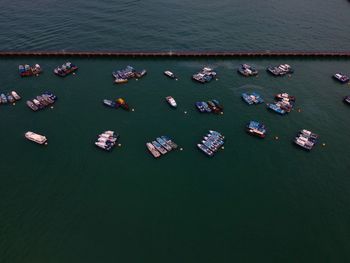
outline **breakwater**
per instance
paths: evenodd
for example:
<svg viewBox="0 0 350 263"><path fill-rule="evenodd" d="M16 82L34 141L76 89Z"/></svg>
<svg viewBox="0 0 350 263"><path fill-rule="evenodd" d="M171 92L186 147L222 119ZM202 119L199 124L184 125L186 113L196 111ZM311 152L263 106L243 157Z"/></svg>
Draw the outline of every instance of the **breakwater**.
<svg viewBox="0 0 350 263"><path fill-rule="evenodd" d="M350 57L350 51L270 51L265 51L0 51L0 57L20 57L24 56L29 57L50 57L54 56L59 57L63 56L82 57Z"/></svg>

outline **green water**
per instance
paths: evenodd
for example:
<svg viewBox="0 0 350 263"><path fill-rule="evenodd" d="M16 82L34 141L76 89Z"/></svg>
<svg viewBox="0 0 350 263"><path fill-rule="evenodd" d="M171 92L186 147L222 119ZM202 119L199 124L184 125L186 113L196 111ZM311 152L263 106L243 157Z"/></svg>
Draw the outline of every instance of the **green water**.
<svg viewBox="0 0 350 263"><path fill-rule="evenodd" d="M238 60L132 59L71 59L79 68L77 75L59 79L50 71L65 60L55 59L26 59L25 63L40 63L45 71L40 77L20 79L16 70L22 59L1 60L1 91L15 90L24 98L14 106L0 106L1 126L0 132L1 158L0 189L0 262L346 262L350 261L349 162L349 107L342 102L343 96L350 94L349 85L342 85L332 80L331 74L349 65L347 60L277 59ZM249 106L240 99L241 92L258 91L268 103L276 93L287 92L296 97L296 109L287 116L280 116L268 111L264 105ZM218 130L227 137L226 147L210 160L197 149L196 145L209 128ZM145 143L162 134L170 135L184 150L172 152L155 161L147 151ZM149 74L142 79L122 85L113 84L111 71L130 64L139 69L146 68ZM53 108L34 113L25 105L25 101L47 90L51 90L59 98ZM309 153L294 146L291 138L303 127L320 135L320 143ZM119 133L121 146L108 153L96 148L93 144L97 134L110 129ZM226 107L223 116L201 114L194 108L194 101L216 98ZM193 82L189 77L204 65L215 66L220 80L203 85ZM244 125L251 119L261 121L268 127L268 136L263 140L246 135ZM296 71L291 77L275 78L265 72L266 65L282 63L290 63ZM102 99L124 97L135 112L109 109L103 106ZM257 78L243 78L236 73L236 66L243 62L251 63L261 71ZM48 136L49 145L42 147L24 139L24 134L28 129ZM177 99L178 109L172 110L163 98L170 95ZM162 72L168 68L180 76L178 81L167 79Z"/></svg>

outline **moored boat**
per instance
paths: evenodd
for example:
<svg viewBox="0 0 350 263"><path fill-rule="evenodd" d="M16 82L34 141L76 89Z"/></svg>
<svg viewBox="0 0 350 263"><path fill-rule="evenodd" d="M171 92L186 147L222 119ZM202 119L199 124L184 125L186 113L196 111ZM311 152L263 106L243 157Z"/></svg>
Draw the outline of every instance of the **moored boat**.
<svg viewBox="0 0 350 263"><path fill-rule="evenodd" d="M160 137L157 137L156 140L160 145L168 151L171 151L172 149L172 147L164 140Z"/></svg>
<svg viewBox="0 0 350 263"><path fill-rule="evenodd" d="M129 106L123 98L118 98L117 100L116 98L116 103L122 108L125 110L129 111L130 110Z"/></svg>
<svg viewBox="0 0 350 263"><path fill-rule="evenodd" d="M197 73L192 76L192 79L197 81L201 83L204 83L209 82L214 78L215 78L217 74L213 69L208 67L204 67L201 71Z"/></svg>
<svg viewBox="0 0 350 263"><path fill-rule="evenodd" d="M347 97L344 97L343 101L348 104L350 104L350 96L345 96Z"/></svg>
<svg viewBox="0 0 350 263"><path fill-rule="evenodd" d="M6 95L2 93L1 95L0 93L0 99L2 104L4 104L8 103L8 101Z"/></svg>
<svg viewBox="0 0 350 263"><path fill-rule="evenodd" d="M27 64L23 65L19 65L18 69L19 71L20 76L23 77L36 75L36 76L40 74L42 71L42 70L39 64L35 64L34 66L31 66Z"/></svg>
<svg viewBox="0 0 350 263"><path fill-rule="evenodd" d="M120 105L115 102L111 100L105 99L104 98L103 103L104 105L112 108L117 108L117 105Z"/></svg>
<svg viewBox="0 0 350 263"><path fill-rule="evenodd" d="M268 109L269 109L281 115L285 115L287 112L279 107L278 105L272 103L268 103L267 105Z"/></svg>
<svg viewBox="0 0 350 263"><path fill-rule="evenodd" d="M155 147L154 147L152 143L148 142L147 141L146 146L151 154L156 158L160 157L161 156L160 151L159 153Z"/></svg>
<svg viewBox="0 0 350 263"><path fill-rule="evenodd" d="M333 78L337 80L342 83L346 83L349 82L349 77L346 75L342 73L337 73L333 75Z"/></svg>
<svg viewBox="0 0 350 263"><path fill-rule="evenodd" d="M27 138L27 139L37 143L39 144L43 144L47 142L47 138L45 136L29 131L25 133L25 138Z"/></svg>
<svg viewBox="0 0 350 263"><path fill-rule="evenodd" d="M165 72L164 70L164 75L165 75L170 78L172 79L176 79L176 77L174 73L168 70L166 70Z"/></svg>
<svg viewBox="0 0 350 263"><path fill-rule="evenodd" d="M11 91L11 95L13 96L15 100L20 100L21 98L15 91Z"/></svg>
<svg viewBox="0 0 350 263"><path fill-rule="evenodd" d="M153 141L151 142L153 145L157 150L158 151L163 155L167 153L167 150L161 146L162 145L157 142L157 141Z"/></svg>
<svg viewBox="0 0 350 263"><path fill-rule="evenodd" d="M27 106L34 111L37 111L39 109L33 102L28 100L29 101L26 101Z"/></svg>
<svg viewBox="0 0 350 263"><path fill-rule="evenodd" d="M209 149L209 148L202 144L197 144L197 147L204 153L208 156L211 157L214 155L214 152Z"/></svg>
<svg viewBox="0 0 350 263"><path fill-rule="evenodd" d="M308 151L312 150L316 143L317 143L319 135L315 134L308 130L304 129L300 131L294 139L294 143L299 146Z"/></svg>
<svg viewBox="0 0 350 263"><path fill-rule="evenodd" d="M169 105L173 107L174 108L178 107L177 106L177 104L175 100L172 96L168 96L165 98Z"/></svg>
<svg viewBox="0 0 350 263"><path fill-rule="evenodd" d="M64 77L78 70L78 67L70 62L68 61L62 65L55 68L53 72L54 72L54 74L59 76Z"/></svg>
<svg viewBox="0 0 350 263"><path fill-rule="evenodd" d="M280 64L282 65L274 66L269 66L267 67L267 71L275 76L284 76L284 75L293 73L293 70L289 64Z"/></svg>
<svg viewBox="0 0 350 263"><path fill-rule="evenodd" d="M166 136L161 136L161 137L166 143L172 147L172 149L177 149L178 147L178 146L170 137Z"/></svg>
<svg viewBox="0 0 350 263"><path fill-rule="evenodd" d="M206 112L206 110L203 104L203 102L196 102L195 105L197 109L201 112Z"/></svg>
<svg viewBox="0 0 350 263"><path fill-rule="evenodd" d="M246 129L246 130L249 134L257 136L261 138L264 138L266 134L266 130L265 125L256 121L251 121L247 124Z"/></svg>
<svg viewBox="0 0 350 263"><path fill-rule="evenodd" d="M100 134L99 133L97 140L95 141L95 145L100 148L104 150L109 151L114 147L117 142L119 138L119 134L118 134L113 131L106 131Z"/></svg>
<svg viewBox="0 0 350 263"><path fill-rule="evenodd" d="M9 103L11 103L15 102L15 99L12 95L8 94L7 95L7 99Z"/></svg>
<svg viewBox="0 0 350 263"><path fill-rule="evenodd" d="M258 70L255 69L255 68L248 64L241 64L238 69L238 72L242 75L247 77L248 76L254 76L258 74Z"/></svg>

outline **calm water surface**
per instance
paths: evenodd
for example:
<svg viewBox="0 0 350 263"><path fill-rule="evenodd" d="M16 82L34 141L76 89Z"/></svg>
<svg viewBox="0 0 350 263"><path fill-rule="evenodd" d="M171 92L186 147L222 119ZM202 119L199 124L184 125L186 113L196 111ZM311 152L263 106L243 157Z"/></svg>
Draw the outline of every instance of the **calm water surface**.
<svg viewBox="0 0 350 263"><path fill-rule="evenodd" d="M349 85L341 85L331 79L331 75L340 70L350 74L349 60L307 59L224 59L72 59L80 68L78 74L62 79L53 75L51 69L64 62L65 58L30 59L29 58L0 59L1 76L0 91L7 92L14 89L24 98L14 106L0 106L1 125L0 132L1 157L0 190L0 262L350 262L350 198L349 109L342 101L343 96L350 95ZM268 49L347 50L350 43L348 31L350 21L347 1L227 1L216 2L108 1L13 1L3 0L0 12L0 50L48 49L107 50L263 50ZM240 98L241 92L257 90L269 103L277 92L287 92L297 97L296 106L302 112L294 111L287 116L280 116L267 111L264 105L248 106ZM226 148L210 160L194 147L209 128L219 130L227 136ZM171 153L155 161L146 150L145 142L163 134L169 134L184 150ZM112 83L111 70L131 64L137 68L146 68L149 74L141 80L118 86ZM26 108L25 101L45 91L53 91L59 98L54 108L35 113ZM320 134L320 143L309 153L295 147L291 141L297 131L305 127ZM115 130L121 135L120 146L108 154L93 146L96 135L107 129ZM194 101L216 98L225 105L225 114L221 116L199 114L194 107ZM203 85L192 82L190 76L204 65L215 66L220 80ZM243 128L250 119L264 122L268 128L268 136L263 141L247 135ZM274 78L265 72L266 65L289 62L296 70L292 77ZM16 74L19 63L40 63L45 71L40 77L22 79ZM105 108L100 100L123 96L135 111L127 112ZM237 65L245 61L254 65L261 71L257 78L243 78L236 73ZM26 130L32 130L46 135L50 141L48 147L41 147L23 139ZM170 109L163 98L168 95L174 96L180 106L175 110ZM169 68L179 76L179 82L164 78L162 71Z"/></svg>

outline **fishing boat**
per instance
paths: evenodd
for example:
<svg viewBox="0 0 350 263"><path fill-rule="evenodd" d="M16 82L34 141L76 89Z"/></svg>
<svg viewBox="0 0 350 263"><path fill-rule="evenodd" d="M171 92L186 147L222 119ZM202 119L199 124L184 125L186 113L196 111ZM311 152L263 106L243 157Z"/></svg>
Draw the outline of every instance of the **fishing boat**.
<svg viewBox="0 0 350 263"><path fill-rule="evenodd" d="M115 102L111 100L105 99L104 98L103 103L104 105L112 108L116 108L120 105Z"/></svg>
<svg viewBox="0 0 350 263"><path fill-rule="evenodd" d="M8 103L7 96L6 95L2 93L3 94L0 94L1 103L4 104Z"/></svg>
<svg viewBox="0 0 350 263"><path fill-rule="evenodd" d="M123 69L117 70L112 72L112 74L115 79L115 83L119 84L128 82L129 79L134 78L140 78L147 74L147 71L144 69L140 71L136 71L133 67L128 65L125 69Z"/></svg>
<svg viewBox="0 0 350 263"><path fill-rule="evenodd" d="M119 134L118 134L113 131L106 131L100 134L99 133L97 140L95 141L95 145L100 148L104 150L109 151L114 147L119 138Z"/></svg>
<svg viewBox="0 0 350 263"><path fill-rule="evenodd" d="M238 72L242 75L247 77L250 76L254 76L258 74L258 72L255 68L248 64L241 64L238 69Z"/></svg>
<svg viewBox="0 0 350 263"><path fill-rule="evenodd" d="M135 76L136 78L140 78L146 75L147 73L146 69L144 69L138 72L135 72Z"/></svg>
<svg viewBox="0 0 350 263"><path fill-rule="evenodd" d="M9 103L11 103L15 102L15 101L14 97L10 94L7 94L7 99Z"/></svg>
<svg viewBox="0 0 350 263"><path fill-rule="evenodd" d="M219 109L213 101L207 101L207 103L209 107L213 113L218 114L221 112L220 107Z"/></svg>
<svg viewBox="0 0 350 263"><path fill-rule="evenodd" d="M204 67L201 71L197 73L192 76L192 79L201 83L204 83L209 82L214 78L215 78L217 74L213 69L208 67Z"/></svg>
<svg viewBox="0 0 350 263"><path fill-rule="evenodd" d="M264 102L264 101L260 94L256 93L257 92L253 92L251 93L242 93L241 96L244 101L248 104L250 105L255 104L260 104Z"/></svg>
<svg viewBox="0 0 350 263"><path fill-rule="evenodd" d="M160 145L168 151L171 151L172 149L172 147L164 140L160 137L157 137L156 140Z"/></svg>
<svg viewBox="0 0 350 263"><path fill-rule="evenodd" d="M268 109L269 109L281 115L285 115L287 112L279 107L278 105L272 103L268 103L267 105Z"/></svg>
<svg viewBox="0 0 350 263"><path fill-rule="evenodd" d="M349 82L349 77L341 73L337 73L333 75L333 78L337 80L342 83L346 83Z"/></svg>
<svg viewBox="0 0 350 263"><path fill-rule="evenodd" d="M168 96L165 98L169 105L173 107L174 108L178 107L177 106L177 104L174 98L170 96Z"/></svg>
<svg viewBox="0 0 350 263"><path fill-rule="evenodd" d="M116 78L115 81L116 84L121 84L129 82L128 81L128 79Z"/></svg>
<svg viewBox="0 0 350 263"><path fill-rule="evenodd" d="M220 111L221 112L223 112L224 107L222 106L224 105L220 104L220 102L218 100L214 99L211 100Z"/></svg>
<svg viewBox="0 0 350 263"><path fill-rule="evenodd" d="M281 94L276 94L275 97L276 100L282 100L295 101L295 97L290 95L287 93L279 93Z"/></svg>
<svg viewBox="0 0 350 263"><path fill-rule="evenodd" d="M125 110L129 111L130 110L129 106L123 98L120 98L116 99L117 106L118 105Z"/></svg>
<svg viewBox="0 0 350 263"><path fill-rule="evenodd" d="M154 147L152 143L148 142L147 141L146 146L151 154L156 158L160 157L161 156L160 151L159 153L155 147Z"/></svg>
<svg viewBox="0 0 350 263"><path fill-rule="evenodd" d="M78 70L78 67L70 62L68 61L62 65L55 68L53 72L55 73L53 74L60 76L60 77L64 77Z"/></svg>
<svg viewBox="0 0 350 263"><path fill-rule="evenodd" d="M28 100L29 101L26 101L27 106L34 111L37 111L39 109L33 102Z"/></svg>
<svg viewBox="0 0 350 263"><path fill-rule="evenodd" d="M296 137L294 139L294 143L299 146L306 150L310 151L314 147L318 140L318 135L308 130L304 129L302 130L300 130Z"/></svg>
<svg viewBox="0 0 350 263"><path fill-rule="evenodd" d="M348 104L350 104L350 96L345 96L347 97L344 97L343 101Z"/></svg>
<svg viewBox="0 0 350 263"><path fill-rule="evenodd" d="M205 111L209 113L212 112L212 111L208 104L206 103L208 102L202 102L203 108L204 106Z"/></svg>
<svg viewBox="0 0 350 263"><path fill-rule="evenodd" d="M203 104L203 102L196 102L195 105L197 109L201 112L206 112L206 110Z"/></svg>
<svg viewBox="0 0 350 263"><path fill-rule="evenodd" d="M43 95L45 95L49 96L52 100L56 101L58 99L57 96L52 93L48 91L44 92Z"/></svg>
<svg viewBox="0 0 350 263"><path fill-rule="evenodd" d="M209 133L213 135L215 135L223 139L225 138L223 134L222 136L222 134L218 132L213 130L209 130Z"/></svg>
<svg viewBox="0 0 350 263"><path fill-rule="evenodd" d="M213 156L215 152L217 152L221 146L222 147L224 144L224 136L220 133L216 131L210 130L209 129L209 133L204 136L203 135L203 139L200 144L197 144L197 147L208 156Z"/></svg>
<svg viewBox="0 0 350 263"><path fill-rule="evenodd" d="M35 76L39 75L42 71L42 70L39 64L35 64L34 66L31 66L27 64L23 65L19 65L18 69L19 71L20 76L23 77L31 76L35 75Z"/></svg>
<svg viewBox="0 0 350 263"><path fill-rule="evenodd" d="M211 157L214 155L214 152L213 152L208 148L204 145L202 144L197 144L197 147L204 153L208 156Z"/></svg>
<svg viewBox="0 0 350 263"><path fill-rule="evenodd" d="M293 70L289 64L280 64L282 65L274 66L268 66L267 69L268 72L275 76L284 76L284 75L293 73Z"/></svg>
<svg viewBox="0 0 350 263"><path fill-rule="evenodd" d="M164 70L164 75L165 75L170 78L172 79L176 79L176 77L174 73L168 70L166 70L165 72Z"/></svg>
<svg viewBox="0 0 350 263"><path fill-rule="evenodd" d="M29 131L25 133L25 138L34 142L42 145L43 144L47 142L47 138L45 136Z"/></svg>
<svg viewBox="0 0 350 263"><path fill-rule="evenodd" d="M265 125L256 121L251 121L247 124L246 129L246 131L250 134L258 137L263 138L265 137L266 131Z"/></svg>
<svg viewBox="0 0 350 263"><path fill-rule="evenodd" d="M11 95L13 96L15 100L20 100L21 98L15 91L11 91Z"/></svg>
<svg viewBox="0 0 350 263"><path fill-rule="evenodd" d="M177 149L178 147L178 146L170 137L166 136L161 136L161 140L162 138L166 143L172 147L172 149Z"/></svg>
<svg viewBox="0 0 350 263"><path fill-rule="evenodd" d="M167 153L167 150L160 145L157 141L153 141L151 142L153 145L157 150L158 151L163 155Z"/></svg>

